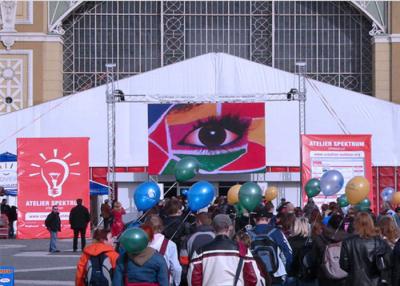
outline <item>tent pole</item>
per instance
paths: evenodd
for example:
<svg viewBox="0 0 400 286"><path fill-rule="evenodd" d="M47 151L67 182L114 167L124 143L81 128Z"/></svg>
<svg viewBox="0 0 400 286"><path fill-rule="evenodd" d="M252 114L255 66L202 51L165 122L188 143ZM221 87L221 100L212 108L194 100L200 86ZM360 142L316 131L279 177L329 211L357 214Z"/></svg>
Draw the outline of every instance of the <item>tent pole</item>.
<svg viewBox="0 0 400 286"><path fill-rule="evenodd" d="M299 141L300 169L300 207L304 206L303 205L303 170L302 166L303 161L302 150L302 135L306 134L306 105L305 107L306 99L306 82L305 80L307 63L303 62L296 62L297 71L298 79L298 91L299 113Z"/></svg>
<svg viewBox="0 0 400 286"><path fill-rule="evenodd" d="M115 83L114 78L116 64L106 64L107 77L106 90L107 116L108 151L107 181L109 188L109 198L112 202L115 198L115 160L116 155L115 136L115 121L116 117L115 110Z"/></svg>

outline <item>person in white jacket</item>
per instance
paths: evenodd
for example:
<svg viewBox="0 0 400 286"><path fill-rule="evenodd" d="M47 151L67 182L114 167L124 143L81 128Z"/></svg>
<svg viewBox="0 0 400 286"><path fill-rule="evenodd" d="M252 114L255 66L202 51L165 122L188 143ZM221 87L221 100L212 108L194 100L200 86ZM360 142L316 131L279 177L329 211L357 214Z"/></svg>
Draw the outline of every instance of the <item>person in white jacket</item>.
<svg viewBox="0 0 400 286"><path fill-rule="evenodd" d="M154 215L149 217L146 223L153 229L154 233L154 237L149 246L159 252L163 255L166 261L168 267L170 280L169 278L170 285L180 285L181 279L182 268L179 262L178 256L178 252L176 244L172 241L167 239L162 233L163 229L163 223L160 217Z"/></svg>

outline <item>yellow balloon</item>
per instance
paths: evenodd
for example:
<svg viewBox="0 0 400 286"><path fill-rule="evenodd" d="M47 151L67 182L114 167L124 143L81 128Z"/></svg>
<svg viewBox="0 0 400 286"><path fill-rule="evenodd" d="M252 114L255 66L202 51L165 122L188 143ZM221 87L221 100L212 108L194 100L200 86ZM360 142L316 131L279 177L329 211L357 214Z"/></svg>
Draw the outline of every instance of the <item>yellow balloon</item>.
<svg viewBox="0 0 400 286"><path fill-rule="evenodd" d="M345 190L346 195L349 203L353 205L360 203L363 199L367 198L368 195L370 191L370 184L366 178L361 176L356 176L351 179L347 184Z"/></svg>
<svg viewBox="0 0 400 286"><path fill-rule="evenodd" d="M270 201L271 201L277 197L278 195L278 191L279 191L277 187L273 186L271 186L267 188L265 192L265 200L269 202Z"/></svg>
<svg viewBox="0 0 400 286"><path fill-rule="evenodd" d="M239 184L237 184L233 186L228 190L227 196L228 204L233 205L239 202L239 192L241 185Z"/></svg>
<svg viewBox="0 0 400 286"><path fill-rule="evenodd" d="M392 204L395 205L399 205L400 203L400 192L395 192L393 195L392 200Z"/></svg>

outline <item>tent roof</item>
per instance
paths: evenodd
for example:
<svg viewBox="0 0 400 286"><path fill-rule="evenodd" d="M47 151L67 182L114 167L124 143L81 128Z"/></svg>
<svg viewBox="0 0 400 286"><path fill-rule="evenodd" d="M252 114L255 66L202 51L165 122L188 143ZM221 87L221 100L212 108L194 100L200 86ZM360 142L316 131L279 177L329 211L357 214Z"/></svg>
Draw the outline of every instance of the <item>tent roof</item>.
<svg viewBox="0 0 400 286"><path fill-rule="evenodd" d="M210 53L157 69L118 81L117 88L128 94L156 95L162 97L181 95L238 95L278 93L286 92L298 85L294 74L252 62L244 59L221 53ZM313 80L307 80L306 127L307 134L372 134L372 161L375 166L397 166L400 161L400 148L396 142L400 142L400 107L395 104ZM105 85L95 88L15 112L0 116L0 124L4 127L0 131L0 151L16 152L16 137L75 137L79 136L90 137L90 166L107 166L107 109L105 101ZM299 166L298 102L266 102L266 153L268 166ZM117 166L147 166L147 106L142 103L117 104Z"/></svg>

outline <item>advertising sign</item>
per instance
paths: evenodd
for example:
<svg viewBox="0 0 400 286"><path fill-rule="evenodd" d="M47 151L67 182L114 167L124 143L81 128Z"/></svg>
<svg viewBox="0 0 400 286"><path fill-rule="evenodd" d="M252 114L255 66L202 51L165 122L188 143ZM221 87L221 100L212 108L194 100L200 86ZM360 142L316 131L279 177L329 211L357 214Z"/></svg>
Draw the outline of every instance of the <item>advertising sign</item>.
<svg viewBox="0 0 400 286"><path fill-rule="evenodd" d="M61 231L58 236L62 238L68 238L73 236L69 223L69 215L70 211L76 204L76 199L81 198L86 207L90 207L89 196L89 177L88 154L88 138L17 138L18 165L18 226L17 237L21 239L42 238L47 238L49 234L44 224L46 217L51 211L53 205L58 205L59 212L62 226Z"/></svg>
<svg viewBox="0 0 400 286"><path fill-rule="evenodd" d="M148 104L149 144L149 174L173 174L175 165L182 157L189 156L196 157L200 164L200 174L234 173L265 171L265 103L211 103L209 104Z"/></svg>
<svg viewBox="0 0 400 286"><path fill-rule="evenodd" d="M302 172L303 190L307 181L312 178L320 178L327 170L337 170L344 176L344 186L338 193L332 196L325 197L322 193L313 199L317 205L337 200L335 199L345 192L345 186L349 180L356 176L363 176L371 183L370 197L371 203L373 206L371 152L371 135L302 135L302 154L303 158L302 163ZM303 192L304 201L308 200L304 192Z"/></svg>

